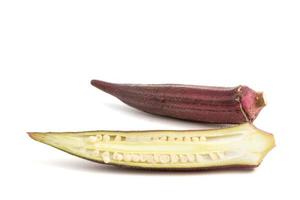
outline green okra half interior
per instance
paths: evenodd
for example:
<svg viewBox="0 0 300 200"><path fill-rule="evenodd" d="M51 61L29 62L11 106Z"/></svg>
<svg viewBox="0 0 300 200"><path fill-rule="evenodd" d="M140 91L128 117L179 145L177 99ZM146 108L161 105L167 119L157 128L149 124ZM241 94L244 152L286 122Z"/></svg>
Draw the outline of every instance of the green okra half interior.
<svg viewBox="0 0 300 200"><path fill-rule="evenodd" d="M30 137L36 140L82 158L101 163L124 166L139 168L160 169L170 169L179 170L236 167L255 167L259 165L265 156L275 145L274 136L256 128L251 123L246 123L235 127L206 130L192 130L180 131L176 130L134 131L98 131L76 132L50 132L46 133L34 132L29 133Z"/></svg>

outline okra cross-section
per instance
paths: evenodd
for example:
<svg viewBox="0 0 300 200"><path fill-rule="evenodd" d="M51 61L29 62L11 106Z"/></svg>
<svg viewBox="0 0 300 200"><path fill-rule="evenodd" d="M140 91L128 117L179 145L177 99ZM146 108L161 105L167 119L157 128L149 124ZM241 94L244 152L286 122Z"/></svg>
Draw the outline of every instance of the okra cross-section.
<svg viewBox="0 0 300 200"><path fill-rule="evenodd" d="M139 168L160 169L171 169L178 170L219 168L234 167L256 167L261 163L264 157L275 145L273 135L260 130L248 123L233 127L220 129L202 130L190 130L182 131L174 130L152 131L98 131L76 132L50 132L46 133L30 132L29 134L33 139L57 148L66 152L83 158L101 163L124 166Z"/></svg>

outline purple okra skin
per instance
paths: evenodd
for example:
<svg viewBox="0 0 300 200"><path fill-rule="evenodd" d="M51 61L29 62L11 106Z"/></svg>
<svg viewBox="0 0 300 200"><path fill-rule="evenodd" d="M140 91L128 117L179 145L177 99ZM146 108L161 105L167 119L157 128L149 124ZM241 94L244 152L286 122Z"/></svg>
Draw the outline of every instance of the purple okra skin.
<svg viewBox="0 0 300 200"><path fill-rule="evenodd" d="M265 101L262 93L253 90L246 86L228 87L199 86L195 85L167 84L122 84L105 82L100 80L92 80L90 84L101 90L116 97L126 104L135 108L149 113L186 120L210 123L231 124L239 124L247 122L253 122L261 110L265 105Z"/></svg>

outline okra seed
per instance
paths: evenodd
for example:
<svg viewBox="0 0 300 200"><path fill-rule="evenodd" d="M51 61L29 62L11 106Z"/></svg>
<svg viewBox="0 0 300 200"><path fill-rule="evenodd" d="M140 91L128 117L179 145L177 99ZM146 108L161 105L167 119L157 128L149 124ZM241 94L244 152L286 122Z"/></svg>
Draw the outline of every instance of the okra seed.
<svg viewBox="0 0 300 200"><path fill-rule="evenodd" d="M154 159L153 155L149 154L151 155L147 155L146 158L147 162L150 163L154 163Z"/></svg>
<svg viewBox="0 0 300 200"><path fill-rule="evenodd" d="M200 142L205 142L206 141L206 137L205 136L201 136L200 138Z"/></svg>
<svg viewBox="0 0 300 200"><path fill-rule="evenodd" d="M108 135L104 135L103 138L104 143L105 142L109 142L110 140L110 136Z"/></svg>
<svg viewBox="0 0 300 200"><path fill-rule="evenodd" d="M116 159L116 160L121 161L123 160L123 155L121 154L117 154Z"/></svg>
<svg viewBox="0 0 300 200"><path fill-rule="evenodd" d="M120 142L121 140L121 136L117 135L114 140L116 142Z"/></svg>
<svg viewBox="0 0 300 200"><path fill-rule="evenodd" d="M131 161L132 157L130 154L124 154L124 160L127 162Z"/></svg>
<svg viewBox="0 0 300 200"><path fill-rule="evenodd" d="M222 152L217 152L218 157L221 159L225 158L224 157L224 153Z"/></svg>
<svg viewBox="0 0 300 200"><path fill-rule="evenodd" d="M110 156L109 152L106 152L102 153L102 156L104 163L109 163L110 161Z"/></svg>
<svg viewBox="0 0 300 200"><path fill-rule="evenodd" d="M170 156L168 155L160 155L159 158L161 163L168 163L170 160Z"/></svg>
<svg viewBox="0 0 300 200"><path fill-rule="evenodd" d="M210 158L213 160L217 160L218 158L216 154L214 153L209 153Z"/></svg>
<svg viewBox="0 0 300 200"><path fill-rule="evenodd" d="M180 161L184 163L186 163L188 160L187 156L185 155L179 155Z"/></svg>
<svg viewBox="0 0 300 200"><path fill-rule="evenodd" d="M132 157L132 161L137 162L141 161L140 160L140 156L136 154L133 154Z"/></svg>
<svg viewBox="0 0 300 200"><path fill-rule="evenodd" d="M191 140L191 138L186 136L185 138L184 136L184 141L186 142L190 142Z"/></svg>
<svg viewBox="0 0 300 200"><path fill-rule="evenodd" d="M114 152L112 158L115 160L117 160L117 157L118 153L116 152Z"/></svg>
<svg viewBox="0 0 300 200"><path fill-rule="evenodd" d="M202 162L203 160L203 159L202 155L198 154L196 156L196 161L198 162Z"/></svg>
<svg viewBox="0 0 300 200"><path fill-rule="evenodd" d="M189 162L194 162L195 160L195 156L193 154L189 154L188 153L187 158Z"/></svg>
<svg viewBox="0 0 300 200"><path fill-rule="evenodd" d="M97 136L89 136L88 138L89 142L93 143L97 142Z"/></svg>
<svg viewBox="0 0 300 200"><path fill-rule="evenodd" d="M194 142L198 142L199 141L199 137L192 137L192 141Z"/></svg>
<svg viewBox="0 0 300 200"><path fill-rule="evenodd" d="M102 139L102 135L100 134L98 135L97 136L98 140L101 141Z"/></svg>
<svg viewBox="0 0 300 200"><path fill-rule="evenodd" d="M171 162L173 163L177 163L179 159L177 155L175 154L171 154Z"/></svg>
<svg viewBox="0 0 300 200"><path fill-rule="evenodd" d="M146 162L147 158L147 155L141 155L140 158L141 163L142 162Z"/></svg>

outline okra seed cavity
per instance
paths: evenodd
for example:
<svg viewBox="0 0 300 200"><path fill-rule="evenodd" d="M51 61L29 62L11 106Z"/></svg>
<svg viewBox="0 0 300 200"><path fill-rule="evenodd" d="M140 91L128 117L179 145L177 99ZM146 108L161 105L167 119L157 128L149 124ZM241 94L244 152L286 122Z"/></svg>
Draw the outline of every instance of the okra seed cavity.
<svg viewBox="0 0 300 200"><path fill-rule="evenodd" d="M174 141L181 142L204 142L207 140L206 136L191 136L177 137L177 138L173 136L151 137L139 137L125 136L121 137L120 135L113 136L115 135L103 135L103 136L99 134L100 135L93 136L89 136L88 139L89 143L97 145L100 144L101 141L106 142L112 141L117 142L127 141L128 142L147 142L151 141L156 142L176 142ZM212 139L215 139L213 136Z"/></svg>
<svg viewBox="0 0 300 200"><path fill-rule="evenodd" d="M163 163L184 163L191 162L189 163L199 162L203 162L205 157L208 161L209 160L213 161L219 159L225 159L224 153L219 156L221 152L215 153L211 153L200 155L202 154L153 154L155 155L149 154L131 154L115 152L103 152L100 157L102 158L105 163L109 163L112 160L118 161L133 162ZM100 155L98 151L93 151L92 157L93 155L98 156Z"/></svg>

